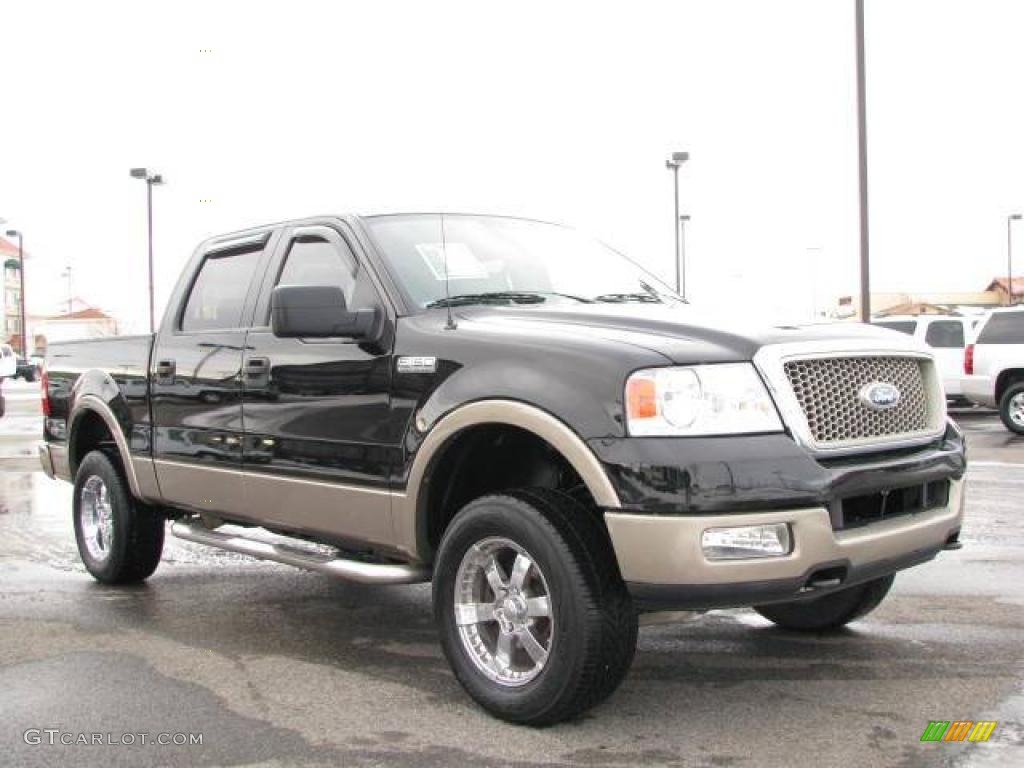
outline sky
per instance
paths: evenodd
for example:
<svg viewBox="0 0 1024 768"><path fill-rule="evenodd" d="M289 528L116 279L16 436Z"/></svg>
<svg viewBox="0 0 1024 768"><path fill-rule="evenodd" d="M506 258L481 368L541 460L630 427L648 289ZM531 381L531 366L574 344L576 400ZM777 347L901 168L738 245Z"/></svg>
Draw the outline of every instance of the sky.
<svg viewBox="0 0 1024 768"><path fill-rule="evenodd" d="M572 224L625 252L668 280L674 275L672 178L663 161L672 150L691 153L680 175L682 209L692 217L686 228L689 296L694 303L776 321L802 319L858 289L857 155L853 0L692 0L667 3L545 2L286 2L59 3L37 0L0 6L0 217L24 232L29 312L53 312L68 295L63 269L72 266L72 293L115 314L127 331L147 326L145 188L127 170L143 165L162 173L169 183L155 190L156 289L158 314L192 248L204 237L270 221L324 213L435 210L507 213ZM866 30L872 285L876 292L978 291L1006 270L1006 214L1024 209L1024 4L1015 0L866 0Z"/></svg>

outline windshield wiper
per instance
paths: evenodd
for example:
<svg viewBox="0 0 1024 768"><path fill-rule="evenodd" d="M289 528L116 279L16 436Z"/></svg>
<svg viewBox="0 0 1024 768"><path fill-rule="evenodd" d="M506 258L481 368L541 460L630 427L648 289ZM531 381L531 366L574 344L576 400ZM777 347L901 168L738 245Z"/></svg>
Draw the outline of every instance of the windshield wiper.
<svg viewBox="0 0 1024 768"><path fill-rule="evenodd" d="M516 304L538 304L546 302L546 296L555 296L572 299L584 303L590 303L589 300L567 294L552 292L514 291L497 291L480 293L462 294L436 300L426 305L427 308L432 308L478 304L496 303L501 304L511 303Z"/></svg>
<svg viewBox="0 0 1024 768"><path fill-rule="evenodd" d="M657 295L649 293L611 293L597 296L592 300L601 303L628 303L632 302L645 303L663 303Z"/></svg>

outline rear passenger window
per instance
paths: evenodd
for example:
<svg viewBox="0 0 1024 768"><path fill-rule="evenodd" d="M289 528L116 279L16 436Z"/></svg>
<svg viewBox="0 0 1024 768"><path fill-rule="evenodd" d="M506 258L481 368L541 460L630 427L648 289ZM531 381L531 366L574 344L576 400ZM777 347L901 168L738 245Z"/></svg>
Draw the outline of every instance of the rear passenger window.
<svg viewBox="0 0 1024 768"><path fill-rule="evenodd" d="M928 345L935 348L963 348L965 344L963 325L960 321L935 321L930 323L927 329L925 340Z"/></svg>
<svg viewBox="0 0 1024 768"><path fill-rule="evenodd" d="M978 343L985 344L1024 344L1024 312L1014 311L1016 312L998 312L993 314L983 328L978 338Z"/></svg>
<svg viewBox="0 0 1024 768"><path fill-rule="evenodd" d="M181 331L200 331L239 328L242 324L242 314L245 298L253 275L262 253L262 248L243 252L235 252L223 255L212 254L205 257L190 293L181 321Z"/></svg>

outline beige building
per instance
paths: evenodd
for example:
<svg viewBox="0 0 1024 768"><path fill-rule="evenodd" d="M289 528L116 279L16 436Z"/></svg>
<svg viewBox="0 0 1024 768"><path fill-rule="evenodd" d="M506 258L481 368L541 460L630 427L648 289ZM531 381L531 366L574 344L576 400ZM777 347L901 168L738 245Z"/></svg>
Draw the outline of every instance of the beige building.
<svg viewBox="0 0 1024 768"><path fill-rule="evenodd" d="M1002 278L1002 292L995 289L998 280L994 281L985 291L973 292L899 293L871 293L871 311L873 316L959 313L964 314L983 313L986 309L1006 305L1005 278ZM834 319L860 319L860 296L846 296L839 299L838 304L831 314ZM1016 296L1024 296L1024 278L1019 282L1015 277L1014 286Z"/></svg>
<svg viewBox="0 0 1024 768"><path fill-rule="evenodd" d="M0 342L9 344L21 355L21 267L17 246L0 236L0 260L3 264L2 279L2 294L0 294Z"/></svg>
<svg viewBox="0 0 1024 768"><path fill-rule="evenodd" d="M28 321L30 336L29 344L33 349L33 354L45 357L48 344L52 342L99 338L117 335L118 329L116 320L105 312L78 299L72 299L70 312L47 316L29 316Z"/></svg>

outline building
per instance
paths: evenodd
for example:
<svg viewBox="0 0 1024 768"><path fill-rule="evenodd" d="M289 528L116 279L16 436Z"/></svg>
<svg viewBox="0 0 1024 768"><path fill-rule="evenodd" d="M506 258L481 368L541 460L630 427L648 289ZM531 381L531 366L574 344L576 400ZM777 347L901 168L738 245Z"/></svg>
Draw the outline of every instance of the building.
<svg viewBox="0 0 1024 768"><path fill-rule="evenodd" d="M0 341L9 344L21 355L21 267L18 246L0 236L0 259L3 265L2 280L3 284L0 299Z"/></svg>
<svg viewBox="0 0 1024 768"><path fill-rule="evenodd" d="M915 293L871 293L871 311L873 316L880 317L896 315L940 314L960 314L967 315L980 314L989 309L1006 304L1005 291L1003 297L990 285L989 289L979 292ZM837 306L829 313L833 319L859 319L859 296L845 296L839 298ZM1020 284L1021 295L1024 295L1024 279ZM1014 285L1017 290L1018 282L1015 277Z"/></svg>
<svg viewBox="0 0 1024 768"><path fill-rule="evenodd" d="M45 316L29 316L28 321L30 336L29 343L35 355L46 357L48 343L74 340L99 338L117 335L118 329L116 320L105 312L84 302L80 299L75 298L70 301L70 312Z"/></svg>
<svg viewBox="0 0 1024 768"><path fill-rule="evenodd" d="M1017 303L1024 297L1024 277L1012 277L1012 297L1007 287L1009 281L1007 277L1000 277L993 280L990 284L987 290L996 294L999 298L999 304L1006 305Z"/></svg>

